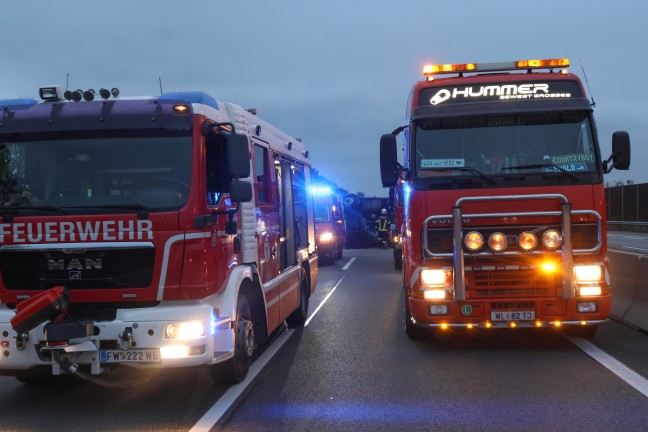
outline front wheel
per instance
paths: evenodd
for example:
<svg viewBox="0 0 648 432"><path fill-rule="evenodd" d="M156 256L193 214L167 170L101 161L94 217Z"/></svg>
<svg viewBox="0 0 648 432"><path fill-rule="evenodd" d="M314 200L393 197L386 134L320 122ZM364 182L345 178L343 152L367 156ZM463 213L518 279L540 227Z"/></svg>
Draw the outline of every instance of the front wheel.
<svg viewBox="0 0 648 432"><path fill-rule="evenodd" d="M234 357L222 363L210 366L210 372L214 381L226 384L232 384L241 382L246 378L249 368L252 362L252 357L256 346L252 315L247 298L244 294L240 293L237 302L236 318L234 332L235 340Z"/></svg>
<svg viewBox="0 0 648 432"><path fill-rule="evenodd" d="M308 280L305 271L303 267L300 273L299 300L299 307L288 316L286 320L289 327L298 327L304 325L305 322L308 316L309 298Z"/></svg>
<svg viewBox="0 0 648 432"><path fill-rule="evenodd" d="M425 329L417 326L413 323L411 314L408 303L407 297L406 295L405 302L405 331L407 335L410 339L416 340L423 339L426 334Z"/></svg>

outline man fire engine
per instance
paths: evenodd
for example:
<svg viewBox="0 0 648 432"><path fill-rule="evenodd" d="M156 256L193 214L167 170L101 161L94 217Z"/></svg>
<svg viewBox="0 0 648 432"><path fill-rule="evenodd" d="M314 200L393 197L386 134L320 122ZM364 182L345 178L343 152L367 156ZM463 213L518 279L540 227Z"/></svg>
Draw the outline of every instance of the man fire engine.
<svg viewBox="0 0 648 432"><path fill-rule="evenodd" d="M427 80L414 84L407 109L407 125L381 137L381 174L384 187L393 187L401 178L404 182L403 280L406 293L405 310L407 335L418 338L428 328L463 327L467 328L562 327L585 336L593 335L599 324L607 320L611 304L608 268L603 174L615 168L625 170L630 164L629 134L615 131L612 138L613 155L602 162L590 103L578 77L567 72L568 59L548 59L505 63L430 65L423 70ZM405 150L402 167L397 161L396 135L404 130Z"/></svg>
<svg viewBox="0 0 648 432"><path fill-rule="evenodd" d="M0 189L3 193L0 217L0 375L13 375L27 384L71 372L92 380L123 365L138 368L163 368L209 366L215 379L234 382L245 378L254 352L283 322L296 326L305 323L309 299L317 281L312 200L307 195L311 169L303 144L238 106L221 102L202 92L171 93L155 97L120 99L117 90L71 92L56 86L39 89L41 100L0 100Z"/></svg>

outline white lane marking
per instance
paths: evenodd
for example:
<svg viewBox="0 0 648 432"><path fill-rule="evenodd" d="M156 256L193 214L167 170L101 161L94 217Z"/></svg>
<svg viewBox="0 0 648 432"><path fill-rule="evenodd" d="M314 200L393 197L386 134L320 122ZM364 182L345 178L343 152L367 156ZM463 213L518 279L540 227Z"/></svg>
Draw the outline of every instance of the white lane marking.
<svg viewBox="0 0 648 432"><path fill-rule="evenodd" d="M648 398L648 380L632 370L616 359L603 351L590 342L582 338L574 337L565 335L566 338L573 344L610 371Z"/></svg>
<svg viewBox="0 0 648 432"><path fill-rule="evenodd" d="M190 432L197 432L210 431L235 405L240 399L248 387L268 363L291 337L295 330L289 329L277 338L264 352L261 356L254 361L250 368L247 376L245 380L238 384L231 386L203 416L190 430Z"/></svg>
<svg viewBox="0 0 648 432"><path fill-rule="evenodd" d="M248 387L256 377L289 339L295 330L289 329L277 338L251 366L248 375L244 381L229 388L190 430L190 432L203 432L210 431L235 405L240 399ZM312 319L322 307L340 284L348 273L344 273L332 289L322 301L311 315L305 322L304 326L307 326ZM345 267L350 265L355 259L354 256Z"/></svg>
<svg viewBox="0 0 648 432"><path fill-rule="evenodd" d="M356 257L352 257L346 264L342 269L344 271L348 270L348 269L356 259Z"/></svg>
<svg viewBox="0 0 648 432"><path fill-rule="evenodd" d="M304 326L307 326L314 317L323 306L328 300L330 297L332 295L348 273L344 273L332 289L313 312L310 317L306 320Z"/></svg>

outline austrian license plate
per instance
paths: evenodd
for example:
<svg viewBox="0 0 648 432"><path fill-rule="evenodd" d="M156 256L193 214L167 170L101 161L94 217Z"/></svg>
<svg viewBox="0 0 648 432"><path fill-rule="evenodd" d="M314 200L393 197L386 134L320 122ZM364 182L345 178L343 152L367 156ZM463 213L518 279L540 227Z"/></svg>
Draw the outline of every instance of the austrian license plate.
<svg viewBox="0 0 648 432"><path fill-rule="evenodd" d="M131 349L127 350L101 350L100 355L101 363L143 363L160 362L161 358L159 349Z"/></svg>
<svg viewBox="0 0 648 432"><path fill-rule="evenodd" d="M491 321L531 321L535 320L535 311L491 311Z"/></svg>

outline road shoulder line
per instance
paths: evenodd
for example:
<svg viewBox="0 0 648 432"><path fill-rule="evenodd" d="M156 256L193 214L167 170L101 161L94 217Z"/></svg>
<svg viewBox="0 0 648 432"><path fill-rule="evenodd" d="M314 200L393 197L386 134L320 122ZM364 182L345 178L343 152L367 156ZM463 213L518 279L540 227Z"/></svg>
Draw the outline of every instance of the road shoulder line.
<svg viewBox="0 0 648 432"><path fill-rule="evenodd" d="M582 338L564 335L568 340L586 354L610 371L648 398L648 380L631 369L610 355L600 349L592 343Z"/></svg>

